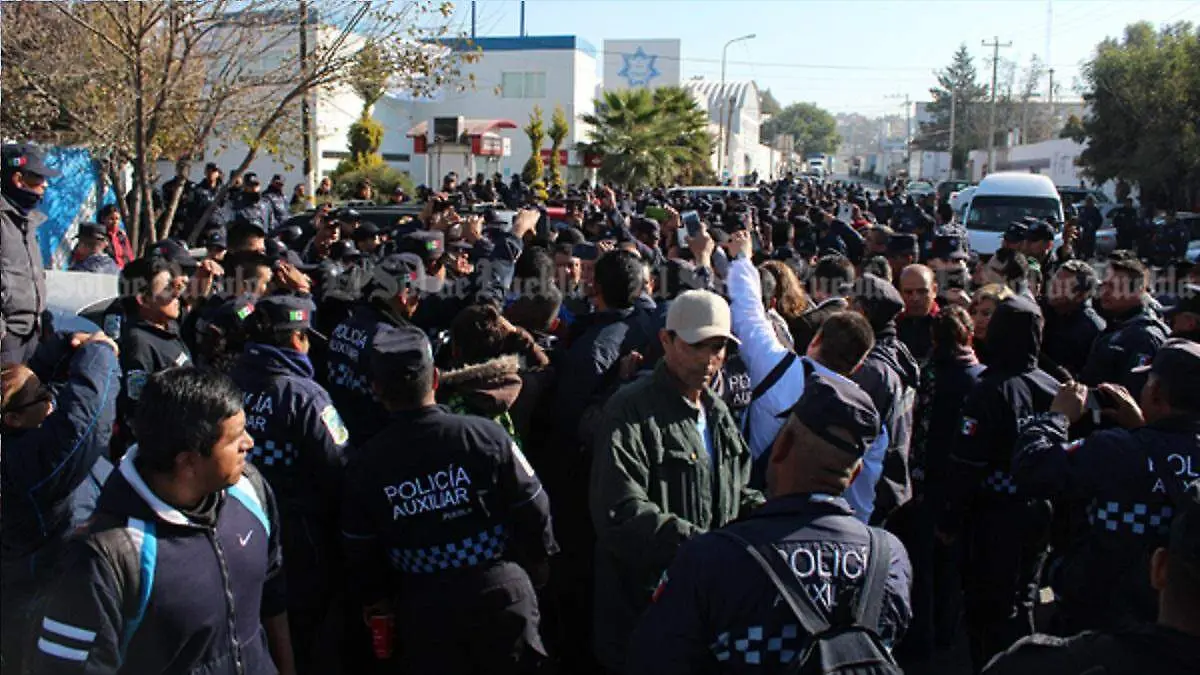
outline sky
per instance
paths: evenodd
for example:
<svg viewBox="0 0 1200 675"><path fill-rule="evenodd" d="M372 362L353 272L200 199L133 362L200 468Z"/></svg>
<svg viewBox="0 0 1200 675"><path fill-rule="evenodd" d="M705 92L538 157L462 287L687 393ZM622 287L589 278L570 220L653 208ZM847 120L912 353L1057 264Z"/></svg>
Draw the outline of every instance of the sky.
<svg viewBox="0 0 1200 675"><path fill-rule="evenodd" d="M981 79L990 79L991 49L980 44L997 39L1012 46L1000 50L1002 56L1024 66L1034 54L1054 67L1059 100L1078 100L1078 69L1105 37L1119 37L1127 24L1142 20L1158 24L1187 20L1200 25L1200 0L527 0L525 29L528 35L577 35L601 50L605 39L680 38L683 80L698 75L719 81L722 46L730 39L753 32L757 37L731 45L728 51L727 80L753 79L761 89L769 88L780 103L813 102L834 113L902 114L905 94L915 101L930 100L928 89L936 83L934 72L948 64L959 45L964 43L973 56ZM509 36L519 34L519 0L478 0L476 10L477 36ZM470 0L457 0L453 28L470 32Z"/></svg>

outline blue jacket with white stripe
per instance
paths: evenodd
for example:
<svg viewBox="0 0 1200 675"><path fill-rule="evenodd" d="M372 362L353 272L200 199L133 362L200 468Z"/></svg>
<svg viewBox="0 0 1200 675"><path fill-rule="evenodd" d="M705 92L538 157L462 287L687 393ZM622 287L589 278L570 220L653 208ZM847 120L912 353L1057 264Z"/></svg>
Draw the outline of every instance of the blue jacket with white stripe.
<svg viewBox="0 0 1200 675"><path fill-rule="evenodd" d="M116 413L116 401L120 386L117 355L111 347L101 343L90 343L82 346L71 355L68 380L55 398L55 409L39 428L25 431L5 431L2 471L2 505L3 519L0 523L3 567L3 593L5 605L23 590L32 591L32 583L51 571L72 526L72 494L86 479L99 457L107 453Z"/></svg>
<svg viewBox="0 0 1200 675"><path fill-rule="evenodd" d="M268 652L262 618L277 616L286 609L277 513L270 489L251 465L247 464L238 483L207 498L200 507L186 515L157 498L137 471L135 447L125 456L103 490L95 520L87 535L79 540L58 585L48 597L28 663L29 673L162 673L274 675L277 671Z"/></svg>

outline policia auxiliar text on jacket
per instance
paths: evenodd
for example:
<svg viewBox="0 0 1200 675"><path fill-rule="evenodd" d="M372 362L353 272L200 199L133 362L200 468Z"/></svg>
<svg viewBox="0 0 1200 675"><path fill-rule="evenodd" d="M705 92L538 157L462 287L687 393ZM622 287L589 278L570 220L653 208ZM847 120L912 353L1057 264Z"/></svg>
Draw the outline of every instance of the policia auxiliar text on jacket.
<svg viewBox="0 0 1200 675"><path fill-rule="evenodd" d="M533 584L544 584L548 557L558 550L551 527L548 498L527 460L502 427L492 420L452 413L435 403L436 375L429 341L418 328L381 326L374 336L371 360L374 389L390 413L389 426L352 457L348 466L342 522L351 595L363 604L366 615L394 617L395 653L402 666L415 673L521 673L534 671L547 655L539 634L539 612Z"/></svg>

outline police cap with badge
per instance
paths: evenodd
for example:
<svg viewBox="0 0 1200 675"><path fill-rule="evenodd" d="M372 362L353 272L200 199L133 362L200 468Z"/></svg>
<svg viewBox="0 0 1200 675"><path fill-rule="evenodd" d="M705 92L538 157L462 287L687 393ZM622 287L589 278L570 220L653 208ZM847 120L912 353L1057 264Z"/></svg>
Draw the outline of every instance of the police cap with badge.
<svg viewBox="0 0 1200 675"><path fill-rule="evenodd" d="M417 256L427 269L440 261L445 253L445 237L442 232L434 231L416 231L404 235L397 243L397 252L402 254L407 253Z"/></svg>
<svg viewBox="0 0 1200 675"><path fill-rule="evenodd" d="M32 174L46 178L54 178L62 175L59 171L52 168L46 163L43 151L32 144L24 143L22 144L4 144L2 152L3 175L7 177L16 172L27 174Z"/></svg>
<svg viewBox="0 0 1200 675"><path fill-rule="evenodd" d="M314 307L312 301L307 297L280 294L261 297L253 307L253 314L249 317L247 325L251 335L279 334L295 331L302 331L323 341L325 337L312 328L312 318Z"/></svg>

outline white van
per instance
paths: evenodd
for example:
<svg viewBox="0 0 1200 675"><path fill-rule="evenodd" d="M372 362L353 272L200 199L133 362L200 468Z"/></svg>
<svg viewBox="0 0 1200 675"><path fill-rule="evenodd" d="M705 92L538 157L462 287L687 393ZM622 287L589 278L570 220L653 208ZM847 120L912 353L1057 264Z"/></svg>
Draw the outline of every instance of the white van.
<svg viewBox="0 0 1200 675"><path fill-rule="evenodd" d="M999 248L1005 231L1011 223L1029 216L1044 220L1052 220L1058 227L1064 222L1061 198L1053 182L1047 176L1020 172L999 172L985 177L971 196L966 215L965 224L971 249L982 255L990 255Z"/></svg>

